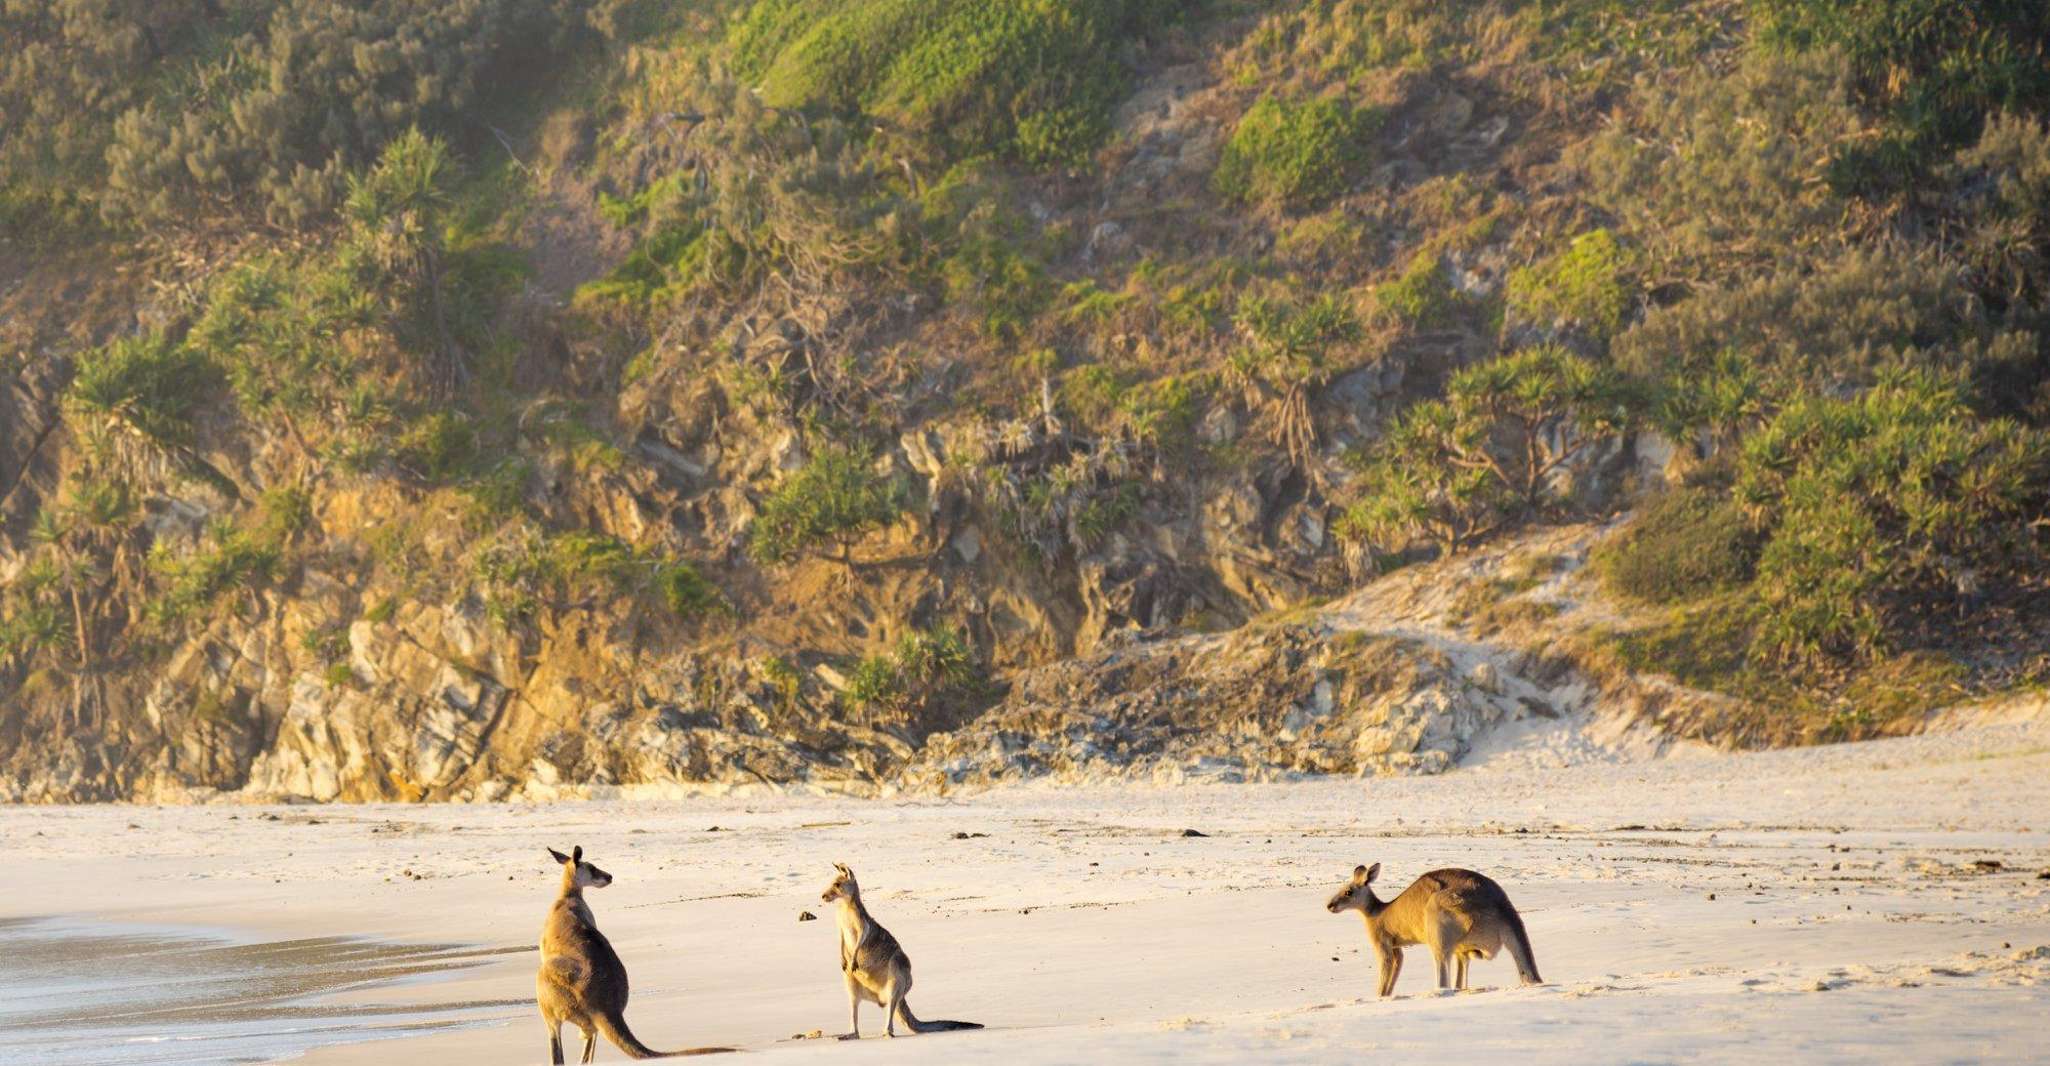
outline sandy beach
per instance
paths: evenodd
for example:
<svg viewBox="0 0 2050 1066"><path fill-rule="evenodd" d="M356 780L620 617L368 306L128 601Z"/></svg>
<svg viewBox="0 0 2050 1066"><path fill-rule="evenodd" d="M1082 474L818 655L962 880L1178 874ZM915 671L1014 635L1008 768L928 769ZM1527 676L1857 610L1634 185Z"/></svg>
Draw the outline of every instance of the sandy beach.
<svg viewBox="0 0 2050 1066"><path fill-rule="evenodd" d="M943 801L868 801L771 793L690 800L388 807L64 807L0 809L13 860L0 869L0 918L37 916L234 929L255 937L355 936L509 949L532 944L558 878L543 849L579 844L618 880L590 900L635 981L629 1020L653 1047L724 1044L784 1060L947 1062L1328 1062L1386 1053L1414 1062L1510 1051L1527 1061L1726 1061L1763 1054L1801 1062L2039 1060L2050 981L2050 721L2035 721L1830 748L1542 767L1495 759L1437 777L1164 788L1010 789ZM1498 879L1524 913L1546 985L1518 989L1506 958L1476 965L1468 994L1436 994L1427 956L1412 958L1391 1001L1373 1000L1374 964L1356 915L1329 916L1322 905L1357 862L1382 862L1388 892L1436 866L1470 866ZM862 1044L791 1038L846 1024L830 913L817 899L837 859L858 870L874 911L915 959L919 1014L984 1022L988 1031L880 1040L880 1015L869 1009ZM318 1047L311 1064L545 1062L542 1028L524 1003L482 1011L478 1024L405 1041ZM514 950L442 979L342 992L388 1005L526 1000L536 956Z"/></svg>

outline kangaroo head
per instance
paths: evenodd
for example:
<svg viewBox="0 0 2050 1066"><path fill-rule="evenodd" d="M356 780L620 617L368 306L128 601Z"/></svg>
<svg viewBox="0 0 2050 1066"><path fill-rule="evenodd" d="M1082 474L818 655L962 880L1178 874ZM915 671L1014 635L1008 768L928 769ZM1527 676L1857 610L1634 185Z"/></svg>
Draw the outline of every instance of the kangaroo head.
<svg viewBox="0 0 2050 1066"><path fill-rule="evenodd" d="M566 885L578 888L600 888L608 886L612 881L612 876L592 864L582 860L582 848L576 845L570 855L565 855L551 848L547 851L555 861L564 866Z"/></svg>
<svg viewBox="0 0 2050 1066"><path fill-rule="evenodd" d="M855 876L849 867L840 863L835 863L836 875L834 879L822 894L821 899L823 903L831 903L844 898L853 899L859 891Z"/></svg>
<svg viewBox="0 0 2050 1066"><path fill-rule="evenodd" d="M1349 910L1357 910L1363 913L1372 913L1369 909L1370 903L1374 898L1369 885L1378 875L1380 864L1376 863L1371 866L1357 866L1352 877L1328 902L1327 909L1330 913L1337 914Z"/></svg>

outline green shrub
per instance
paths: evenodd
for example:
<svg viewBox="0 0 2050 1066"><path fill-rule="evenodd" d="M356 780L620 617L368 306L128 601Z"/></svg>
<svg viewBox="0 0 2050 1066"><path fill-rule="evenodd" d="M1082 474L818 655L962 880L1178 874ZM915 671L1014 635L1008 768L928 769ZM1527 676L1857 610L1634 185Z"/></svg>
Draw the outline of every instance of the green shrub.
<svg viewBox="0 0 2050 1066"><path fill-rule="evenodd" d="M316 441L355 455L363 468L374 466L407 408L445 405L466 375L475 376L472 354L499 349L502 316L496 313L519 279L506 264L503 250L450 224L454 167L443 144L414 130L399 135L365 173L350 176L346 229L335 241L293 252L257 254L223 272L207 291L186 343L225 369L245 413L288 424L297 432L316 431ZM319 429L348 436L348 441L317 441Z"/></svg>
<svg viewBox="0 0 2050 1066"><path fill-rule="evenodd" d="M642 550L604 533L581 529L545 533L529 523L518 523L503 530L472 557L472 573L486 588L486 601L492 616L507 624L528 619L544 606L600 594L619 596L665 607L678 618L690 620L726 606L720 592L688 561Z"/></svg>
<svg viewBox="0 0 2050 1066"><path fill-rule="evenodd" d="M1359 81L1371 72L1392 68L1424 68L1454 58L1474 42L1469 25L1457 17L1457 8L1427 0L1312 0L1306 3L1284 5L1262 19L1235 55L1237 80L1247 85L1269 80L1278 72L1291 70L1305 76Z"/></svg>
<svg viewBox="0 0 2050 1066"><path fill-rule="evenodd" d="M774 563L829 543L837 546L839 559L846 560L852 544L869 531L893 521L906 508L908 492L899 479L874 472L872 452L829 446L816 453L802 468L782 481L762 503L750 532L749 551L759 563Z"/></svg>
<svg viewBox="0 0 2050 1066"><path fill-rule="evenodd" d="M226 210L260 217L275 225L298 225L324 217L339 203L345 174L372 161L382 146L415 125L451 125L496 72L493 66L521 53L547 54L562 37L565 9L548 0L311 0L275 6L232 45L189 60L183 77L162 79L176 90L140 97L114 117L99 208L108 219L151 226L187 226L209 222Z"/></svg>
<svg viewBox="0 0 2050 1066"><path fill-rule="evenodd" d="M1468 306L1469 300L1456 289L1437 252L1425 250L1413 256L1399 277L1374 288L1374 296L1379 313L1414 328L1433 329L1450 326Z"/></svg>
<svg viewBox="0 0 2050 1066"><path fill-rule="evenodd" d="M991 338L1006 339L1023 331L1050 303L1056 290L1043 264L1034 257L1019 250L1018 242L1008 236L972 233L964 236L954 250L942 261L941 270L947 296L951 300L967 302L980 309L982 330Z"/></svg>
<svg viewBox="0 0 2050 1066"><path fill-rule="evenodd" d="M979 676L973 648L960 630L947 624L929 628L904 631L887 654L872 654L861 659L849 674L846 696L854 705L873 709L922 711L945 697L977 688Z"/></svg>
<svg viewBox="0 0 2050 1066"><path fill-rule="evenodd" d="M1060 405L1077 416L1082 426L1100 435L1110 430L1132 383L1128 374L1114 367L1100 363L1092 363L1072 369L1062 378L1059 391Z"/></svg>
<svg viewBox="0 0 2050 1066"><path fill-rule="evenodd" d="M1245 113L1223 150L1212 181L1220 195L1243 202L1268 202L1293 206L1310 205L1345 191L1368 159L1368 141L1381 122L1377 111L1356 110L1343 100L1329 97L1302 101L1263 98Z"/></svg>
<svg viewBox="0 0 2050 1066"><path fill-rule="evenodd" d="M1722 351L1701 365L1684 365L1656 383L1654 419L1663 433L1683 446L1706 436L1707 445L1714 450L1731 444L1765 417L1770 399L1767 386L1756 365L1731 351Z"/></svg>
<svg viewBox="0 0 2050 1066"><path fill-rule="evenodd" d="M654 581L663 601L671 611L681 618L694 618L723 606L724 601L716 587L688 562L672 559L659 563L655 569Z"/></svg>
<svg viewBox="0 0 2050 1066"><path fill-rule="evenodd" d="M1613 371L1549 344L1465 368L1452 377L1444 399L1417 403L1401 413L1373 449L1355 458L1361 473L1357 494L1334 527L1342 538L1397 551L1414 539L1427 540L1445 553L1457 552L1552 504L1552 479L1592 445L1620 436L1636 419L1636 399Z"/></svg>
<svg viewBox="0 0 2050 1066"><path fill-rule="evenodd" d="M1163 450L1174 450L1189 444L1202 400L1210 390L1208 375L1188 374L1163 377L1140 383L1126 392L1122 405L1123 413L1133 435L1139 441Z"/></svg>
<svg viewBox="0 0 2050 1066"><path fill-rule="evenodd" d="M479 513L486 518L504 518L520 513L525 504L527 483L533 472L533 464L522 458L514 457L501 460L487 470L469 478L461 488L475 503Z"/></svg>
<svg viewBox="0 0 2050 1066"><path fill-rule="evenodd" d="M1482 65L1513 54L1519 64L1511 88L1541 98L1559 81L1585 88L1624 87L1641 71L1670 71L1697 62L1741 25L1727 4L1685 0L1576 0L1572 2L1444 3L1437 0L1307 0L1273 6L1228 60L1228 72L1241 84L1270 83L1278 79L1322 84L1334 79L1356 85L1389 70L1427 71L1446 65Z"/></svg>
<svg viewBox="0 0 2050 1066"><path fill-rule="evenodd" d="M1507 286L1510 305L1530 319L1542 321L1566 320L1579 323L1594 335L1604 339L1616 333L1630 308L1632 295L1627 286L1625 253L1609 230L1598 229L1575 238L1567 250L1511 273Z"/></svg>
<svg viewBox="0 0 2050 1066"><path fill-rule="evenodd" d="M702 116L692 129L692 167L659 176L611 212L616 221L639 230L636 248L606 276L579 289L579 302L640 312L695 293L738 303L762 289L779 299L877 277L892 277L924 264L925 234L910 198L875 166L884 158L865 151L853 127L834 119L765 108L753 92L714 68L694 70L679 88L682 99L665 99L662 107L687 109Z"/></svg>
<svg viewBox="0 0 2050 1066"><path fill-rule="evenodd" d="M1870 128L1851 99L1852 89L1841 63L1826 55L1791 57L1748 52L1733 70L1703 64L1675 84L1662 79L1641 84L1618 121L1569 150L1566 158L1586 181L1591 200L1616 220L1615 226L1648 261L1646 274L1673 279L1748 277L1773 266L1803 262L1814 250L1839 245L1846 232L1850 203L1822 177L1829 156L1843 143L1858 141Z"/></svg>
<svg viewBox="0 0 2050 1066"><path fill-rule="evenodd" d="M1977 142L1956 154L1946 169L1945 179L1958 201L1956 209L1966 228L1961 250L1977 290L1998 307L2019 304L2040 308L2050 304L2050 207L2050 122L2009 114L1990 118Z"/></svg>
<svg viewBox="0 0 2050 1066"><path fill-rule="evenodd" d="M226 368L238 401L250 415L290 416L311 414L332 405L359 388L365 368L362 349L340 339L348 330L368 324L378 314L369 290L311 263L292 263L279 256L259 256L231 268L209 289L201 312L186 342Z"/></svg>
<svg viewBox="0 0 2050 1066"><path fill-rule="evenodd" d="M1763 380L1821 387L1844 381L1867 382L1880 367L1932 361L1976 341L1984 325L1971 314L1970 293L1954 262L1898 248L1851 248L1739 277L1728 283L1703 286L1689 298L1651 311L1612 341L1611 354L1619 366L1632 373L1653 378L1700 374L1723 356L1740 361Z"/></svg>
<svg viewBox="0 0 2050 1066"><path fill-rule="evenodd" d="M1603 544L1594 556L1596 571L1608 588L1623 596L1650 603L1667 603L1693 599L1748 584L1757 559L1757 545L1749 524L1723 491L1702 487L1682 487L1653 498L1627 526Z"/></svg>
<svg viewBox="0 0 2050 1066"><path fill-rule="evenodd" d="M628 545L612 536L587 530L571 530L550 536L546 543L546 554L543 564L549 576L571 584L583 579L594 579L623 589L631 586L637 575L639 560L635 551Z"/></svg>
<svg viewBox="0 0 2050 1066"><path fill-rule="evenodd" d="M27 231L30 222L80 224L97 211L97 199L104 191L105 155L117 117L162 95L185 95L198 91L175 73L177 67L227 49L250 27L263 21L261 0L42 0L0 4L0 111L0 196L20 217L12 222Z"/></svg>
<svg viewBox="0 0 2050 1066"><path fill-rule="evenodd" d="M150 564L158 586L156 596L146 605L146 614L153 622L171 633L212 606L221 597L233 590L251 591L277 576L286 559L286 549L311 520L311 500L305 488L284 485L264 492L254 516L241 523L217 522L200 548L184 556L174 555L160 544L150 555Z"/></svg>
<svg viewBox="0 0 2050 1066"><path fill-rule="evenodd" d="M1755 0L1750 4L1755 36L1768 46L1794 52L1836 52L1848 58L1862 100L1888 114L1892 128L1886 138L1848 142L1838 151L1830 171L1839 184L1856 191L1892 190L1903 174L1931 161L1936 152L1977 138L1984 117L2000 111L2043 111L2050 108L2050 6L2024 0Z"/></svg>
<svg viewBox="0 0 2050 1066"><path fill-rule="evenodd" d="M848 674L846 692L847 699L857 707L873 708L893 706L901 696L902 684L893 661L887 655L873 654L861 658Z"/></svg>
<svg viewBox="0 0 2050 1066"><path fill-rule="evenodd" d="M184 344L173 343L161 332L123 338L81 356L66 397L71 408L118 422L161 446L190 445L198 416L215 402L223 378L218 367L206 356Z"/></svg>
<svg viewBox="0 0 2050 1066"><path fill-rule="evenodd" d="M478 440L475 427L469 419L459 414L442 411L427 416L405 430L396 443L395 459L414 476L433 484L446 483L467 474L478 458Z"/></svg>
<svg viewBox="0 0 2050 1066"><path fill-rule="evenodd" d="M930 139L955 158L994 153L1037 165L1080 163L1108 133L1111 110L1122 97L1128 80L1121 54L1125 43L1170 21L1178 6L1154 0L935 0L918 4L896 0L757 0L733 21L729 37L739 72L758 82L768 103L785 107L819 106L845 112L866 111Z"/></svg>
<svg viewBox="0 0 2050 1066"><path fill-rule="evenodd" d="M1898 622L1923 606L1949 602L1970 586L2008 579L2012 570L2034 565L2029 522L2046 500L2046 472L2050 472L2050 436L2003 419L1981 419L1967 406L1961 382L1928 369L1887 373L1875 387L1851 398L1801 396L1744 444L1734 498L1764 542L1758 564L1758 592L1763 613L1757 650L1796 661L1843 655L1874 657L1890 649Z"/></svg>

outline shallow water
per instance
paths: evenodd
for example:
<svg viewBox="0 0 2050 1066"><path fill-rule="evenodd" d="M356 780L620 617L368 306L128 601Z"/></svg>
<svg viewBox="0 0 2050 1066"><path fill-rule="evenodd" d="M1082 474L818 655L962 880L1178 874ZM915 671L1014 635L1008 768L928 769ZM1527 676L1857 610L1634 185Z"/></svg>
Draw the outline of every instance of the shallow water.
<svg viewBox="0 0 2050 1066"><path fill-rule="evenodd" d="M47 1065L267 1063L325 1045L391 1038L488 1023L515 1001L489 1000L403 1006L377 1003L375 991L473 966L521 948L403 944L339 937L260 942L194 929L88 923L67 919L0 919L0 1062L34 1062Z"/></svg>

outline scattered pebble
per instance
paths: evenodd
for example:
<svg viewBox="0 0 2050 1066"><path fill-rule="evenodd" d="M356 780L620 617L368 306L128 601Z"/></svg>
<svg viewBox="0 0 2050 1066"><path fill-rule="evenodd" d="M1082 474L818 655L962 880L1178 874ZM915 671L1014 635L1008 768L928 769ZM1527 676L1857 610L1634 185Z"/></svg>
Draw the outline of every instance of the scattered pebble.
<svg viewBox="0 0 2050 1066"><path fill-rule="evenodd" d="M807 910L801 910L797 918L798 922L806 922L818 920L817 916Z"/></svg>
<svg viewBox="0 0 2050 1066"><path fill-rule="evenodd" d="M986 838L989 834L980 832L957 831L952 835L952 839L959 840L963 840L981 838Z"/></svg>
<svg viewBox="0 0 2050 1066"><path fill-rule="evenodd" d="M1185 838L1204 838L1210 835L1194 829L1184 829L1180 835Z"/></svg>

